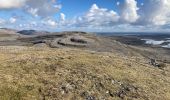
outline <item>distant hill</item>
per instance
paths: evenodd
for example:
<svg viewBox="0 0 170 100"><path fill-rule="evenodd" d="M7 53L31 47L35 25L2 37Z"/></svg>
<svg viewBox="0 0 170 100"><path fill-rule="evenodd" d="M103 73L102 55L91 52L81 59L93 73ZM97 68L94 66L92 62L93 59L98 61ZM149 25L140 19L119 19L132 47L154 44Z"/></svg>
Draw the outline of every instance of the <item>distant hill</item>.
<svg viewBox="0 0 170 100"><path fill-rule="evenodd" d="M23 30L16 32L23 35L37 35L48 34L50 32L43 31L31 30Z"/></svg>
<svg viewBox="0 0 170 100"><path fill-rule="evenodd" d="M14 34L12 35L17 34L17 30L6 28L0 28L0 35L1 35L5 34L3 35L8 34Z"/></svg>

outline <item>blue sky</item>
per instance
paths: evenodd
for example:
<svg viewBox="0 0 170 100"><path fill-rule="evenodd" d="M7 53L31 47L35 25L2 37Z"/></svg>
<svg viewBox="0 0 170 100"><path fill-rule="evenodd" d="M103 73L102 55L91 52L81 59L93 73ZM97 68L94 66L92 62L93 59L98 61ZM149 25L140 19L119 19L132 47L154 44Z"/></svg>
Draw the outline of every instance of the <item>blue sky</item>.
<svg viewBox="0 0 170 100"><path fill-rule="evenodd" d="M109 9L113 9L117 10L116 0L59 0L59 2L63 5L63 9L61 9L61 12L65 13L69 16L67 17L75 17L73 16L81 14L83 13L87 11L88 11L88 10L94 3L101 7L107 8ZM119 0L121 1L123 0Z"/></svg>
<svg viewBox="0 0 170 100"><path fill-rule="evenodd" d="M74 30L87 31L111 32L118 31L126 31L124 32L131 31L169 31L170 21L170 0L0 0L0 27L12 28L17 29L35 29L39 30L58 31L70 31Z"/></svg>
<svg viewBox="0 0 170 100"><path fill-rule="evenodd" d="M106 8L110 10L112 10L119 11L118 6L115 4L118 2L122 3L125 1L123 0L59 0L57 1L63 5L63 9L62 7L61 12L66 13L68 17L75 17L73 16L78 15L83 13L87 11L88 11L88 10L93 4L97 4L99 7ZM142 4L144 0L137 0L140 7L141 2Z"/></svg>

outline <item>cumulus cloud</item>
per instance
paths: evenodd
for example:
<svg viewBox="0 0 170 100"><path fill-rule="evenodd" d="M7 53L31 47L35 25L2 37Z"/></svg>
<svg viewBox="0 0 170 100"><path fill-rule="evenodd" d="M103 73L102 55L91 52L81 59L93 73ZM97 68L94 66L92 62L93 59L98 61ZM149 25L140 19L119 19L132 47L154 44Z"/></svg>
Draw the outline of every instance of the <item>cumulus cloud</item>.
<svg viewBox="0 0 170 100"><path fill-rule="evenodd" d="M101 29L105 28L105 30L108 26L108 28L112 28L118 26L131 26L127 24L130 24L138 20L139 16L137 13L138 8L137 6L137 2L134 0L126 0L123 5L122 7L121 5L122 13L120 15L116 12L112 10L108 10L107 8L103 8L99 7L98 6L97 4L93 4L89 10L84 14L83 15L76 18L77 19L71 19L74 21L71 21L65 20L65 24L61 23L58 24L66 25L67 23L67 27L69 25L72 27L77 27L82 28L80 27L92 28L96 28ZM123 25L124 24L126 25Z"/></svg>
<svg viewBox="0 0 170 100"><path fill-rule="evenodd" d="M121 6L120 9L121 7L121 12L120 14L112 10L108 10L107 8L101 8L96 5L98 4L93 4L89 10L88 12L83 15L78 17L74 24L72 24L78 27L89 27L94 28L94 27L102 29L102 27L109 27L111 28L118 25L124 24L128 24L135 23L139 18L139 16L137 12L139 8L137 6L137 2L134 0L125 0L121 5L119 1L117 4Z"/></svg>
<svg viewBox="0 0 170 100"><path fill-rule="evenodd" d="M25 10L34 16L38 16L45 17L50 16L56 13L57 11L58 13L58 11L61 7L61 5L57 5L54 1L55 0L28 0L26 3Z"/></svg>
<svg viewBox="0 0 170 100"><path fill-rule="evenodd" d="M61 21L65 21L66 16L65 15L64 13L60 13L60 19Z"/></svg>
<svg viewBox="0 0 170 100"><path fill-rule="evenodd" d="M56 1L54 0L0 0L0 9L8 9L19 8L26 12L30 13L31 15L36 16L45 17L50 16L54 14L60 9L61 9L61 5L56 4Z"/></svg>
<svg viewBox="0 0 170 100"><path fill-rule="evenodd" d="M19 8L23 6L24 4L25 6L26 0L0 0L0 9L6 9L15 8Z"/></svg>
<svg viewBox="0 0 170 100"><path fill-rule="evenodd" d="M142 24L147 24L160 25L164 25L168 23L169 23L170 19L169 16L170 18L170 0L149 0L145 1L143 6L140 10L141 15L142 13L141 17L142 15L141 20L140 18Z"/></svg>
<svg viewBox="0 0 170 100"><path fill-rule="evenodd" d="M140 9L137 7L137 1L133 0L125 0L125 1L122 6L121 9L121 19L120 20L124 22L127 22L132 23L137 21L139 17L138 13L136 12Z"/></svg>
<svg viewBox="0 0 170 100"><path fill-rule="evenodd" d="M18 20L16 18L12 17L9 19L10 23L14 23Z"/></svg>
<svg viewBox="0 0 170 100"><path fill-rule="evenodd" d="M120 2L117 2L116 5L119 6L120 4Z"/></svg>
<svg viewBox="0 0 170 100"><path fill-rule="evenodd" d="M37 14L38 10L37 8L30 8L26 10L28 11L27 12L36 17L38 16L38 12Z"/></svg>
<svg viewBox="0 0 170 100"><path fill-rule="evenodd" d="M144 2L138 2L138 0L124 0L116 2L115 5L120 9L113 11L115 10L110 10L106 8L99 7L97 4L93 4L86 13L76 17L67 19L64 13L59 13L60 15L59 19L55 19L54 16L62 6L58 4L57 4L56 0L0 0L0 10L3 10L10 11L10 9L20 9L28 14L33 15L28 17L30 17L29 20L25 20L25 22L21 21L21 19L15 17L11 17L10 19L3 18L5 19L0 19L0 24L3 25L7 23L8 24L13 23L12 25L17 23L19 25L23 27L56 27L54 28L63 27L85 28L92 28L101 29L101 30L109 28L126 29L126 30L130 29L132 30L140 28L147 29L149 30L155 28L153 29L165 28L167 28L166 29L170 27L170 0L144 0Z"/></svg>
<svg viewBox="0 0 170 100"><path fill-rule="evenodd" d="M0 18L0 25L7 23L6 22L4 19Z"/></svg>
<svg viewBox="0 0 170 100"><path fill-rule="evenodd" d="M51 26L56 26L58 24L53 20L48 20L47 23L48 24Z"/></svg>
<svg viewBox="0 0 170 100"><path fill-rule="evenodd" d="M47 26L56 27L57 26L57 22L51 18L49 18L42 20L42 22L41 23Z"/></svg>
<svg viewBox="0 0 170 100"><path fill-rule="evenodd" d="M111 10L109 11L108 9L104 8L100 8L95 4L93 4L89 11L87 13L82 16L78 18L77 22L79 26L92 26L90 27L97 26L107 26L112 24L116 24L117 20L118 22L119 17L117 13L115 11Z"/></svg>
<svg viewBox="0 0 170 100"><path fill-rule="evenodd" d="M170 21L170 9L169 11L170 5L170 0L145 0L138 8L137 3L138 3L137 0L123 0L125 1L121 3L119 2L118 1L116 5L119 5L120 9L120 13L118 13L112 10L109 11L107 8L101 8L96 5L97 4L93 4L89 11L82 16L78 17L76 22L73 24L75 24L79 27L99 27L97 28L106 27L113 27L120 26L135 27L139 26L138 28L144 27L149 30L154 28L155 30L159 30L160 28L164 26L165 28L165 25L169 27ZM158 27L159 26L161 27Z"/></svg>

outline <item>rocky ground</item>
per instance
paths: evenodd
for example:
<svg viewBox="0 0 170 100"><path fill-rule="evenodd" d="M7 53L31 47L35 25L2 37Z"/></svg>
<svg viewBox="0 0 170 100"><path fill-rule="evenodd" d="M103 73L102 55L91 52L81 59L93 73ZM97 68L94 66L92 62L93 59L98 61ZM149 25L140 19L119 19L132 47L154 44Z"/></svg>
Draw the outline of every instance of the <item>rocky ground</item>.
<svg viewBox="0 0 170 100"><path fill-rule="evenodd" d="M46 35L35 35L27 36L19 34L14 34L15 38L11 40L5 40L1 41L0 52L0 99L3 100L47 100L170 100L170 64L168 58L169 56L167 55L168 51L161 49L162 51L156 49L146 48L145 49L139 46L135 46L123 44L115 40L110 39L106 37L102 37L81 32L67 32L63 33L54 33ZM3 35L0 38L4 40L4 37L10 39L10 36ZM155 53L160 52L157 54Z"/></svg>
<svg viewBox="0 0 170 100"><path fill-rule="evenodd" d="M152 66L147 60L142 57L132 57L122 56L118 54L114 53L102 52L83 51L76 49L58 49L26 47L13 47L0 47L0 85L0 99L3 100L15 99L17 100L22 99L31 100L35 99L50 100L54 99L61 100L105 100L103 99L112 100L119 100L123 99L136 100L168 100L170 97L170 68L168 63L165 68L160 68Z"/></svg>

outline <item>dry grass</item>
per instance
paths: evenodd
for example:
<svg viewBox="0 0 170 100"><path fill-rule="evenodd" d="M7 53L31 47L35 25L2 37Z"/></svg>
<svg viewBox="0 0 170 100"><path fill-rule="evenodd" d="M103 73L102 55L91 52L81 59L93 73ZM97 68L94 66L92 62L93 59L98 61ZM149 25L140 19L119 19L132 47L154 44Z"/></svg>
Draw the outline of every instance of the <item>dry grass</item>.
<svg viewBox="0 0 170 100"><path fill-rule="evenodd" d="M50 100L54 99L59 100L98 100L104 100L102 99L111 100L118 100L122 99L135 100L170 100L170 72L169 65L163 70L150 66L144 58L140 57L122 57L117 54L109 53L100 53L88 51L82 51L74 49L59 49L39 48L17 47L0 47L0 100L18 100L22 99L27 100Z"/></svg>

